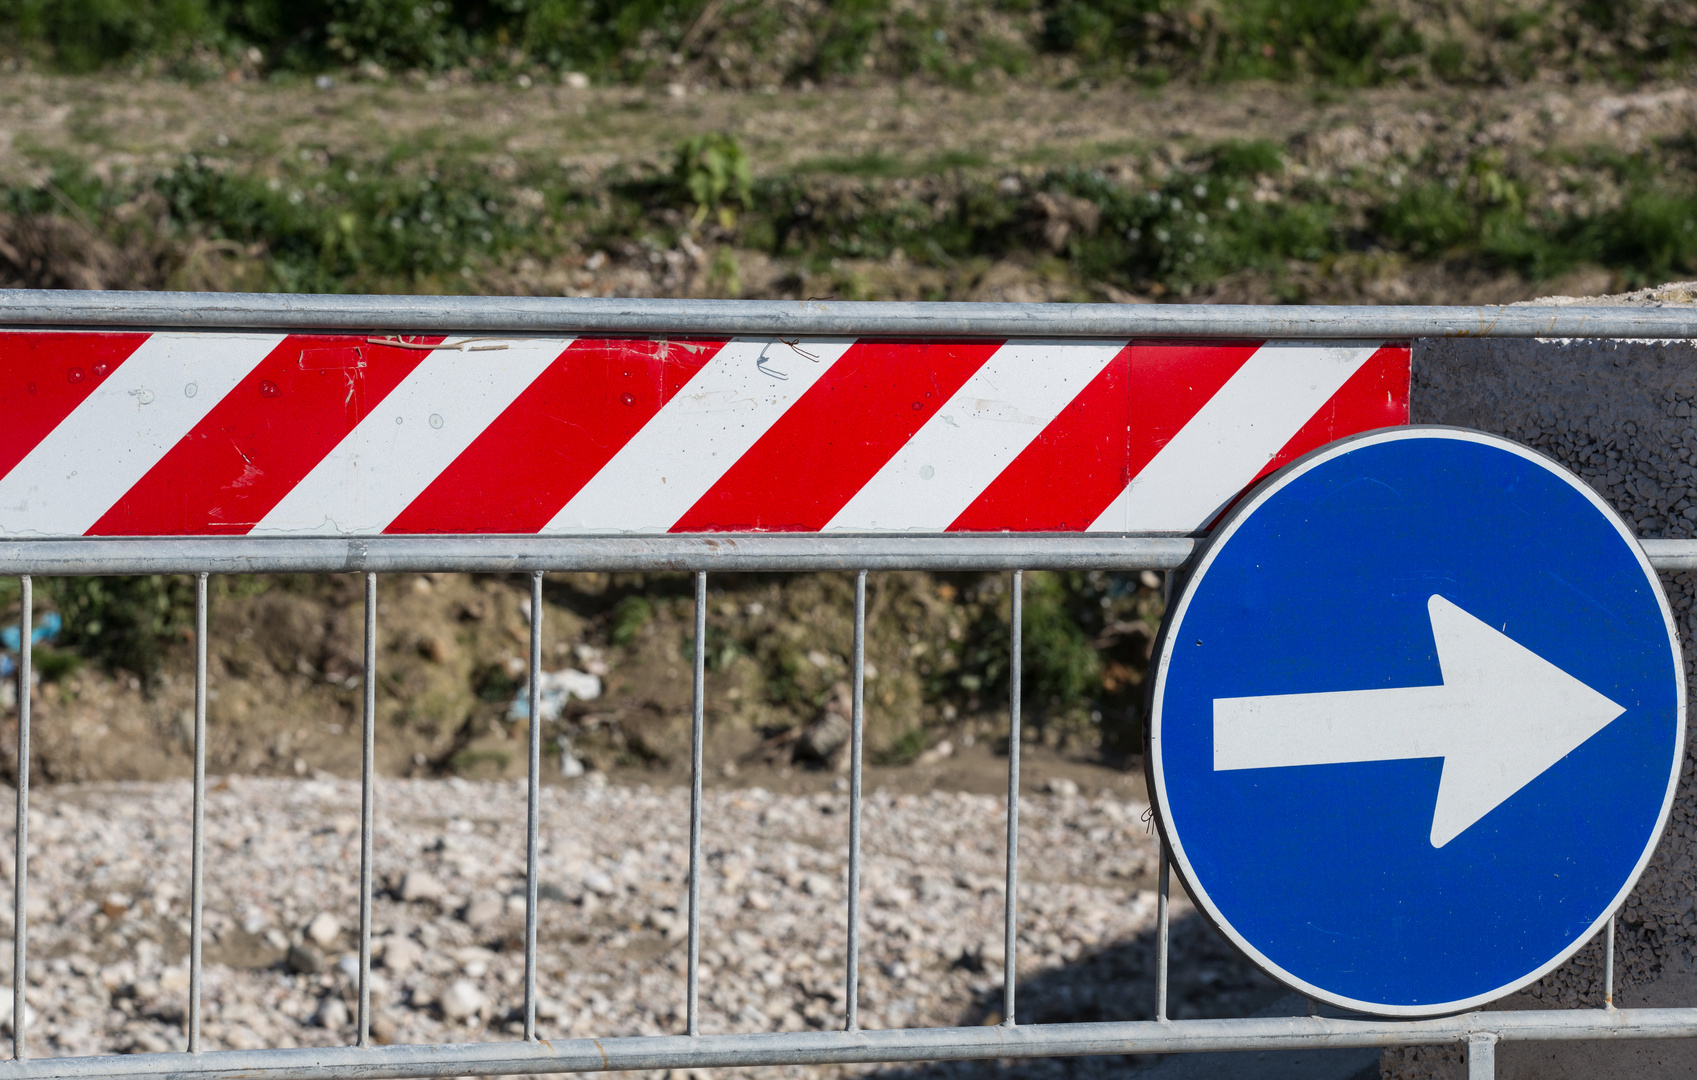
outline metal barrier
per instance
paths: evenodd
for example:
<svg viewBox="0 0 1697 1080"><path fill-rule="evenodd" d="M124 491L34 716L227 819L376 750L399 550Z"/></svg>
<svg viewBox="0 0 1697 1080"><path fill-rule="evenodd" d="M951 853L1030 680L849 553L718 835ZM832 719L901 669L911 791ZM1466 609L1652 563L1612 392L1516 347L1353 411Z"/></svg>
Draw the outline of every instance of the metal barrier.
<svg viewBox="0 0 1697 1080"><path fill-rule="evenodd" d="M1605 949L1606 1008L1473 1013L1424 1021L1299 1017L1176 1021L1166 1017L1169 861L1161 859L1157 924L1157 1016L1153 1021L1025 1025L1016 1023L1022 572L1028 569L1175 570L1185 565L1198 543L1194 537L1114 534L807 534L253 537L72 537L0 540L0 572L21 579L22 627L32 626L33 578L69 574L190 574L196 578L193 827L188 1052L116 1057L29 1059L26 1002L31 633L20 634L12 1062L0 1064L3 1077L409 1077L683 1068L1450 1044L1466 1048L1472 1078L1491 1077L1497 1041L1697 1037L1697 1008L1620 1010L1613 1007L1613 921ZM364 677L357 1043L344 1047L203 1052L200 1039L207 675L207 584L210 573L363 573L365 674L376 669L377 574L436 571L526 573L530 576L530 671L541 670L543 574L576 571L691 571L696 581L686 1032L666 1037L541 1040L536 1025L540 724L530 724L523 1040L444 1045L373 1045L370 1037L376 679ZM723 571L846 571L855 573L845 1011L843 1030L762 1034L702 1034L698 1022L706 590L708 572ZM857 1016L866 602L869 569L1009 571L1013 588L1002 1024L991 1027L862 1031ZM921 334L1377 337L1488 336L1697 337L1697 316L1673 309L1534 307L1479 309L1332 309L478 299L0 292L0 324L10 326L495 330L503 332ZM1644 540L1644 550L1659 571L1697 570L1697 541ZM539 716L539 681L531 679L529 716Z"/></svg>

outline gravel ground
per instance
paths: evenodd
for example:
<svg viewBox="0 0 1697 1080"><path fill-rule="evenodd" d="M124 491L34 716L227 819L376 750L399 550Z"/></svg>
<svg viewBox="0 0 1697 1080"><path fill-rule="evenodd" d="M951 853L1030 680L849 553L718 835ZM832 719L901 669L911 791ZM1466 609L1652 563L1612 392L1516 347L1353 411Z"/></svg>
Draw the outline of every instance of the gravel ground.
<svg viewBox="0 0 1697 1080"><path fill-rule="evenodd" d="M186 783L120 783L39 788L31 805L30 971L31 1056L182 1050L187 984L189 793ZM233 777L213 781L207 803L205 1042L207 1049L337 1044L351 1041L356 966L359 786L343 779L295 781ZM385 779L379 782L373 1033L381 1043L514 1039L522 1006L523 784ZM594 773L578 784L544 789L539 1012L543 1037L655 1035L683 1031L688 823L687 791L608 785ZM706 793L702 1031L758 1031L837 1027L842 1018L847 794L780 795L753 788ZM861 1023L868 1028L995 1022L1002 978L1003 800L964 793L895 794L879 791L866 797ZM1155 842L1142 820L1146 804L1061 790L1022 800L1021 1020L1147 1017L1152 1009ZM1239 960L1176 899L1174 1015L1246 1014L1278 993ZM13 872L8 843L0 873Z"/></svg>

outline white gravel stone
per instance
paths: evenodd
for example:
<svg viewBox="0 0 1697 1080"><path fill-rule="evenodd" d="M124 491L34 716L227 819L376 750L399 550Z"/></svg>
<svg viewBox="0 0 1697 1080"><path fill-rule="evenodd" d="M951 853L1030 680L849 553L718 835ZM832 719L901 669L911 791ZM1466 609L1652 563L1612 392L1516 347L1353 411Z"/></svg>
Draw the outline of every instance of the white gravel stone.
<svg viewBox="0 0 1697 1080"><path fill-rule="evenodd" d="M400 891L400 898L406 902L429 901L439 900L443 895L443 887L439 881L428 873L417 870L410 870L403 876Z"/></svg>
<svg viewBox="0 0 1697 1080"><path fill-rule="evenodd" d="M391 936L380 940L383 944L379 955L384 969L397 974L403 974L418 965L424 954L423 948L417 943L406 937Z"/></svg>
<svg viewBox="0 0 1697 1080"><path fill-rule="evenodd" d="M465 922L474 929L481 928L501 917L505 910L505 902L498 896L486 895L473 900L466 908L463 917Z"/></svg>
<svg viewBox="0 0 1697 1080"><path fill-rule="evenodd" d="M329 912L321 912L314 917L305 929L306 937L323 949L335 943L341 932L341 922Z"/></svg>
<svg viewBox="0 0 1697 1080"><path fill-rule="evenodd" d="M187 783L40 786L32 795L31 895L43 905L31 927L32 1057L183 1049L191 803ZM236 778L217 779L207 796L205 1049L344 1045L356 983L338 961L358 918L359 833L330 827L361 805L357 781ZM374 874L401 887L373 899L373 1029L397 1044L512 1038L523 1012L524 785L379 779ZM541 792L539 1032L544 1038L678 1034L684 1029L689 819L687 790L581 784ZM706 792L703 837L701 1030L706 1031L830 1030L843 1024L847 794L781 795L753 788ZM870 794L865 799L861 1022L866 1028L979 1022L1000 996L1003 832L1001 799L964 793ZM1139 819L1144 805L1034 794L1022 803L1021 972L1034 1021L1073 989L1041 989L1047 971L1112 944L1146 940L1154 921L1155 842ZM266 927L309 927L306 945L331 958L315 971L291 972L284 962L289 940L243 932L259 912ZM450 897L493 901L493 916L475 925L456 916ZM133 901L119 919L102 913L100 899L116 891ZM8 887L12 864L0 844L0 891ZM1137 975L1134 999L1152 998L1152 980ZM1127 1017L1146 1008L1130 1000L1111 1006ZM436 883L442 903L407 902L428 897ZM824 1068L785 1075L837 1075Z"/></svg>
<svg viewBox="0 0 1697 1080"><path fill-rule="evenodd" d="M442 993L440 1004L443 1014L450 1019L462 1020L479 1015L488 1004L488 1000L481 990L470 980L462 979L454 982Z"/></svg>
<svg viewBox="0 0 1697 1080"><path fill-rule="evenodd" d="M330 1031L339 1032L349 1024L349 1010L339 996L329 995L322 999L314 1015L314 1020L318 1026Z"/></svg>
<svg viewBox="0 0 1697 1080"><path fill-rule="evenodd" d="M14 1000L13 991L9 988L0 989L0 1030L9 1036L13 1033L14 1013ZM24 1013L26 1028L33 1026L37 1012L28 1002L26 993L26 1002Z"/></svg>

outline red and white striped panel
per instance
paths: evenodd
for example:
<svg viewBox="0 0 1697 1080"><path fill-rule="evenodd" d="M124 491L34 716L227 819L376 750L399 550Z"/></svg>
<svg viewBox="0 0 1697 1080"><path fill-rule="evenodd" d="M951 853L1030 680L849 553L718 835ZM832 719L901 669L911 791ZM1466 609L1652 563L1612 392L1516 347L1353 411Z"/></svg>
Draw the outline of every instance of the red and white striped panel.
<svg viewBox="0 0 1697 1080"><path fill-rule="evenodd" d="M1408 421L1409 347L1383 343L904 340L458 339L232 333L140 333L0 332L0 536L159 535L317 535L771 531L1083 531L1181 533L1203 529L1258 476L1338 436Z"/></svg>

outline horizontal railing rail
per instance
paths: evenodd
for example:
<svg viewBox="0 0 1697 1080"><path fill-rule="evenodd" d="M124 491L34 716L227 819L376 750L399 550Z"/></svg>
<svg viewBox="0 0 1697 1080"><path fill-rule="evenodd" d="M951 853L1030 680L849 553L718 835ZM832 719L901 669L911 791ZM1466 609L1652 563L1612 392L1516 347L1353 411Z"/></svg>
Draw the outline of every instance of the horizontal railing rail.
<svg viewBox="0 0 1697 1080"><path fill-rule="evenodd" d="M1482 1037L1510 1042L1697 1037L1697 1008L1549 1010L1477 1013L1424 1021L1358 1020L1311 1016L777 1033L718 1034L444 1044L287 1049L93 1057L0 1063L0 1078L104 1077L197 1078L204 1080L325 1080L353 1076L369 1079L468 1075L513 1075L681 1068L740 1067L1117 1055L1188 1052L1371 1048L1407 1045L1470 1044Z"/></svg>
<svg viewBox="0 0 1697 1080"><path fill-rule="evenodd" d="M1186 537L1067 534L726 534L555 536L416 536L264 538L80 538L0 541L0 574L93 575L184 573L264 573L613 571L617 572L706 571L794 572L845 570L977 570L1050 569L1171 570L1186 563L1199 541Z"/></svg>
<svg viewBox="0 0 1697 1080"><path fill-rule="evenodd" d="M892 335L897 336L1392 339L1432 337L1553 338L1697 338L1697 305L1635 306L1541 305L1419 307L970 303L510 297L458 297L0 290L0 326L78 328L365 330L542 333L758 335Z"/></svg>
<svg viewBox="0 0 1697 1080"><path fill-rule="evenodd" d="M414 572L520 573L529 572L806 572L870 570L950 570L977 571L1094 569L1171 571L1185 566L1202 542L1197 538L1103 534L723 534L552 536L386 536L363 538L106 538L0 540L0 574L49 576L218 573L223 574ZM1646 539L1639 541L1654 569L1665 572L1697 571L1697 540Z"/></svg>

